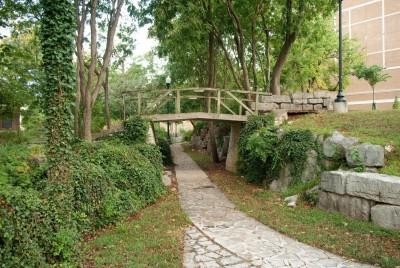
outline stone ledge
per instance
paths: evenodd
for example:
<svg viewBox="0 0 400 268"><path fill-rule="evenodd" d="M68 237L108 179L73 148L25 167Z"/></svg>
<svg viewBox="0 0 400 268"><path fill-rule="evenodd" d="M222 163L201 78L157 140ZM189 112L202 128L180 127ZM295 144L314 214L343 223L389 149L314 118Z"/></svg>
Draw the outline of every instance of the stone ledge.
<svg viewBox="0 0 400 268"><path fill-rule="evenodd" d="M395 205L400 205L400 177L385 175L386 174L368 173L360 173L344 171L332 171L330 172L324 172L321 177L321 189L328 192L332 192L338 194L346 194L352 196L359 197L373 201Z"/></svg>
<svg viewBox="0 0 400 268"><path fill-rule="evenodd" d="M369 173L358 173L350 172L347 177L346 188L346 193L350 195L372 200L379 202L396 205L400 205L400 177L391 176L383 174Z"/></svg>
<svg viewBox="0 0 400 268"><path fill-rule="evenodd" d="M341 195L333 193L321 191L319 195L318 207L325 210L330 211L339 212L348 216L355 218L370 221L370 216L371 207L375 204L373 201L366 200L362 198L354 197L347 195Z"/></svg>

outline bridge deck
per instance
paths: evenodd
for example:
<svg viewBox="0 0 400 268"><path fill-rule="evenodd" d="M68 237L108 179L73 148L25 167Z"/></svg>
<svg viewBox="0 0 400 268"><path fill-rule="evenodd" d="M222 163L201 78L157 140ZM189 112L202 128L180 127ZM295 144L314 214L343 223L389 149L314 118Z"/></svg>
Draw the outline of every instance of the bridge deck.
<svg viewBox="0 0 400 268"><path fill-rule="evenodd" d="M210 113L200 112L196 112L194 113L188 113L166 114L159 114L144 116L146 118L154 122L178 121L191 120L195 120L216 121L240 122L246 122L247 120L247 115L242 115L222 114Z"/></svg>

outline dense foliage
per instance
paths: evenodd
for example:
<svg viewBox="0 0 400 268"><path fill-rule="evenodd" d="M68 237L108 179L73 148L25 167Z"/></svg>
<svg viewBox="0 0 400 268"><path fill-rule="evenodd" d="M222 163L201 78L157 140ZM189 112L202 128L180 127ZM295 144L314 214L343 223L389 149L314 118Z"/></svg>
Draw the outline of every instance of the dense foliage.
<svg viewBox="0 0 400 268"><path fill-rule="evenodd" d="M131 143L141 143L145 142L148 134L149 124L150 123L143 118L139 116L133 116L126 121L124 122L124 126L123 137L126 142Z"/></svg>
<svg viewBox="0 0 400 268"><path fill-rule="evenodd" d="M258 153L250 150L247 144L250 136L262 128L267 127L274 127L274 117L272 114L265 116L250 116L245 126L241 130L238 144L239 148L239 169L241 173L245 174L247 179L254 182L261 182L265 178L266 174L266 167L264 161L258 157Z"/></svg>
<svg viewBox="0 0 400 268"><path fill-rule="evenodd" d="M0 39L0 114L3 112L13 112L21 107L28 105L32 105L38 92L41 81L41 72L39 68L41 63L40 58L39 44L37 34L35 28L26 33L16 36Z"/></svg>
<svg viewBox="0 0 400 268"><path fill-rule="evenodd" d="M320 151L319 146L310 130L290 130L284 133L273 126L273 117L269 117L252 117L248 122L241 132L239 142L240 169L249 181L260 183L265 181L269 182L277 178L282 167L290 164L291 169L290 172L293 177L292 184L298 184L301 180L301 174L304 169L304 165L307 159L307 152L311 150Z"/></svg>
<svg viewBox="0 0 400 268"><path fill-rule="evenodd" d="M68 187L53 185L49 188L47 175L47 163L40 150L36 147L29 149L24 145L6 145L1 147L0 152L0 245L0 267L44 267L50 264L62 264L66 266L75 266L79 253L79 243L83 234L99 228L108 224L114 223L126 215L133 214L148 204L153 202L165 191L161 180L162 170L162 156L157 146L143 144L127 145L122 143L119 139L90 143L79 143L73 148L74 158L71 162L71 166ZM57 206L53 199L54 191L63 191L65 205ZM71 219L64 217L71 214ZM69 192L65 193L66 188Z"/></svg>
<svg viewBox="0 0 400 268"><path fill-rule="evenodd" d="M170 146L171 142L170 141L170 137L168 137L168 134L166 130L158 126L155 129L155 136L157 145L159 148L161 152L163 161L163 164L168 166L173 165L173 161L172 154Z"/></svg>
<svg viewBox="0 0 400 268"><path fill-rule="evenodd" d="M273 79L282 88L282 92L302 90L329 89L335 88L337 83L337 56L338 38L333 24L335 12L338 6L336 0L297 1L249 0L225 1L205 0L197 1L175 0L166 1L158 0L141 0L139 18L141 23L151 23L150 34L160 41L157 49L160 56L168 58L168 69L176 84L192 86L210 86L210 75L212 85L222 88L239 88L247 90L255 90L274 91ZM351 67L358 63L361 55L351 41L345 40L344 52L346 64L345 79L349 76Z"/></svg>

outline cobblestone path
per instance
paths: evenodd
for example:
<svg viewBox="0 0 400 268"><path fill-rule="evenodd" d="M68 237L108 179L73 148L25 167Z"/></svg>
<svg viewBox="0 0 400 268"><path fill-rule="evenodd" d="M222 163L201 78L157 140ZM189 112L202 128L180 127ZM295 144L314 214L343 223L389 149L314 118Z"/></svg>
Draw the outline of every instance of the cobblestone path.
<svg viewBox="0 0 400 268"><path fill-rule="evenodd" d="M181 205L192 221L194 225L185 232L184 267L192 268L199 267L358 267L370 267L372 266L355 263L319 249L309 246L287 237L275 231L235 209L235 207L214 184L210 181L205 173L198 166L183 150L181 146L176 144L172 146L176 175L179 187Z"/></svg>

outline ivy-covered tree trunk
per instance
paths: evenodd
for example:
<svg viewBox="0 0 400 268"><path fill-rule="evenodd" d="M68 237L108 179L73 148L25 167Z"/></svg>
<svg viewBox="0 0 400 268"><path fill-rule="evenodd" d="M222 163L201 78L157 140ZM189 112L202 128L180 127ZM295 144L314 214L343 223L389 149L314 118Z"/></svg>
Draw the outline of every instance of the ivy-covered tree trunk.
<svg viewBox="0 0 400 268"><path fill-rule="evenodd" d="M74 14L74 8L70 0L39 0L42 9L41 32L40 36L43 58L43 68L45 76L45 81L43 89L44 109L46 117L47 139L47 156L49 165L48 176L48 181L42 195L51 206L48 212L51 216L53 233L49 236L52 258L51 262L59 262L60 266L71 267L77 253L77 244L79 237L78 230L73 219L73 189L70 179L71 156L73 136L73 124L72 109L74 101L73 95L75 80L73 60L74 46L74 35L76 28Z"/></svg>
<svg viewBox="0 0 400 268"><path fill-rule="evenodd" d="M43 91L43 98L44 96L48 148L47 152L48 160L50 165L49 174L50 181L57 181L62 182L68 180L69 172L69 164L71 148L71 142L73 138L72 115L73 93L75 80L73 60L74 46L74 34L76 29L73 4L68 0L40 0L43 11L43 15L41 23L41 43L43 58L43 68L45 76L45 81Z"/></svg>

